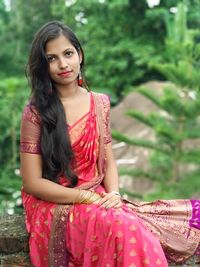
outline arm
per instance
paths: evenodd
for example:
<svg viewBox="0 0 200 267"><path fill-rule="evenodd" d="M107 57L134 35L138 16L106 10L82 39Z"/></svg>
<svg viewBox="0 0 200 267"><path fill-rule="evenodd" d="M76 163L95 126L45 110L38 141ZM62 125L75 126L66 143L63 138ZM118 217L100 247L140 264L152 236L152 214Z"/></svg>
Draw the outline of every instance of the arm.
<svg viewBox="0 0 200 267"><path fill-rule="evenodd" d="M22 153L20 154L21 162L21 172L23 183L24 190L25 192L43 200L51 202L63 204L72 203L80 203L84 204L99 203L102 197L98 194L94 192L89 191L70 188L65 187L49 180L42 178L42 165L41 156L37 154Z"/></svg>
<svg viewBox="0 0 200 267"><path fill-rule="evenodd" d="M108 193L103 197L99 204L106 208L120 208L122 205L122 203L120 195L118 195L114 192L119 192L119 184L118 173L113 154L112 150L112 146L111 141L110 143L106 145L106 168L105 179L104 177L103 183L105 188Z"/></svg>
<svg viewBox="0 0 200 267"><path fill-rule="evenodd" d="M119 192L119 182L118 173L116 165L113 154L112 148L112 144L111 142L106 145L106 172L104 180L104 184L105 188L108 193L112 191L116 191Z"/></svg>
<svg viewBox="0 0 200 267"><path fill-rule="evenodd" d="M40 118L37 113L33 112L30 106L26 106L23 113L21 126L20 145L20 150L21 172L24 190L27 193L46 201L65 204L68 203L96 203L97 198L99 195L89 191L69 188L63 186L46 179L42 177L42 158L40 148L40 138L41 126Z"/></svg>
<svg viewBox="0 0 200 267"><path fill-rule="evenodd" d="M103 181L104 186L107 193L102 199L99 204L106 208L112 208L112 207L116 208L120 208L122 205L122 203L120 195L118 195L114 192L119 192L119 182L118 173L113 154L111 142L110 143L106 145L106 170L105 177Z"/></svg>
<svg viewBox="0 0 200 267"><path fill-rule="evenodd" d="M21 165L21 172L23 184L24 191L27 193L46 201L57 203L63 203L63 204L75 202L78 198L79 194L79 190L75 189L67 188L46 179L42 178L42 162L40 154L20 153Z"/></svg>

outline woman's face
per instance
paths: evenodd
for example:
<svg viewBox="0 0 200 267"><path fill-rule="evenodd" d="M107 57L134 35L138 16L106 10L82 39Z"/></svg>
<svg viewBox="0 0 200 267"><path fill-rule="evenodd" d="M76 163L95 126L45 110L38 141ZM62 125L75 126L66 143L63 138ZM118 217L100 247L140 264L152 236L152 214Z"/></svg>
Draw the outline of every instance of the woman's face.
<svg viewBox="0 0 200 267"><path fill-rule="evenodd" d="M46 48L45 50L46 54L49 64L49 73L51 78L57 86L68 85L72 83L78 84L77 83L77 78L79 73L81 60L82 60L82 55L79 55L76 49L64 35L60 35L58 38L51 40L46 44Z"/></svg>

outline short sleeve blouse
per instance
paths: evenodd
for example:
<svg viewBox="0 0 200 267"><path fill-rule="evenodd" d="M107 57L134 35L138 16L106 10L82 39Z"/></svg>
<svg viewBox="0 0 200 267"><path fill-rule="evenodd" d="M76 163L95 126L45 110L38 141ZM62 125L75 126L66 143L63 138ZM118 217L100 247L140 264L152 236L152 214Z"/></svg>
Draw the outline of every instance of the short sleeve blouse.
<svg viewBox="0 0 200 267"><path fill-rule="evenodd" d="M24 109L23 111L21 123L20 140L20 152L22 152L34 154L40 154L41 152L40 145L41 125L41 120L39 115L33 105L28 104Z"/></svg>

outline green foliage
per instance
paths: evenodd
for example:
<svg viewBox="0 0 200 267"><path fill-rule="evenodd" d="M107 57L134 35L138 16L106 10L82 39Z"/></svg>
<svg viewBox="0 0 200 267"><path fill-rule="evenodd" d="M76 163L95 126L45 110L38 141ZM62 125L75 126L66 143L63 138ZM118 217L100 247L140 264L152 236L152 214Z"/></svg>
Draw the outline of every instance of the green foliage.
<svg viewBox="0 0 200 267"><path fill-rule="evenodd" d="M21 184L21 178L19 178L19 153L20 125L22 109L27 101L28 97L28 88L27 83L25 79L12 78L8 78L0 81L0 123L0 133L1 131L0 140L0 157L1 161L0 184L0 201L3 197L4 201L5 202L1 202L0 213L2 209L8 209L10 204L12 206L11 202L8 204L5 199L9 200L15 192L16 190L20 190Z"/></svg>
<svg viewBox="0 0 200 267"><path fill-rule="evenodd" d="M131 145L143 147L151 150L149 161L149 169L144 172L140 170L130 170L123 172L134 177L145 177L150 180L155 175L155 180L159 181L167 189L170 184L181 184L183 180L187 180L188 175L192 177L193 170L196 178L196 173L200 168L200 152L195 145L195 141L199 145L200 135L200 125L199 118L200 114L199 103L199 93L194 94L194 98L188 97L188 94L184 94L186 89L174 86L165 88L161 96L156 98L155 94L151 93L150 89L138 88L138 92L141 93L154 103L159 108L156 112L152 112L146 115L138 111L130 110L126 114L149 127L153 130L156 139L152 141L141 139L131 138L115 131L113 131L113 138ZM183 198L184 191L182 186L175 188L174 194L182 195ZM196 193L197 188L191 186ZM190 93L190 88L186 90ZM150 172L154 175L149 175ZM189 193L192 194L193 190Z"/></svg>
<svg viewBox="0 0 200 267"><path fill-rule="evenodd" d="M140 140L128 137L117 132L113 132L113 137L118 140L134 146L141 146L145 148L151 149L148 169L142 170L135 169L133 170L122 170L121 173L130 175L134 177L145 177L149 179L157 181L157 188L155 192L145 197L149 198L166 197L176 198L183 197L191 197L192 194L199 192L199 183L198 174L200 170L200 152L196 145L199 145L200 137L200 110L199 105L200 101L199 86L200 82L199 77L200 68L199 63L199 44L196 44L194 31L187 29L186 10L186 6L180 2L177 9L178 11L173 21L165 12L167 35L165 43L165 55L159 63L151 62L150 64L164 75L173 84L166 86L160 96L152 92L149 88L140 87L134 90L136 90L150 101L157 106L158 110L146 115L140 112L133 110L128 110L127 115L137 120L153 130L155 137L155 141Z"/></svg>
<svg viewBox="0 0 200 267"><path fill-rule="evenodd" d="M8 166L7 168L3 168L1 172L0 181L0 214L3 213L13 214L15 212L20 213L22 212L21 191L20 192L22 181L21 183L21 178L18 173L18 169L13 169Z"/></svg>
<svg viewBox="0 0 200 267"><path fill-rule="evenodd" d="M3 31L0 38L3 49L1 55L0 65L1 71L0 75L5 77L9 73L12 75L23 75L23 71L26 63L30 44L36 30L44 23L50 20L60 20L66 23L76 32L82 43L85 51L86 59L86 67L85 72L90 87L94 90L104 92L109 92L112 97L112 103L118 102L123 95L123 91L133 85L157 76L159 77L158 73L155 69L153 74L148 68L148 64L152 59L159 58L156 51L161 51L164 37L162 12L159 12L155 9L151 9L151 15L148 15L150 11L145 0L136 2L130 1L105 1L102 3L96 0L76 1L63 1L65 0L51 1L47 0L30 2L30 1L11 0L11 7L10 11L6 11L2 1L2 7L3 19L0 25L0 32ZM9 67L12 63L12 68Z"/></svg>
<svg viewBox="0 0 200 267"><path fill-rule="evenodd" d="M124 94L124 91L132 86L151 79L159 79L166 76L155 66L154 70L148 66L157 62L168 59L175 60L177 56L186 55L185 50L191 50L190 34L198 37L200 31L194 30L188 33L185 29L186 19L186 14L176 16L175 28L170 17L174 16L168 12L169 8L177 4L177 1L161 1L160 6L149 9L146 0L140 1L123 1L119 0L111 1L86 0L66 1L62 0L54 1L30 1L10 0L10 10L6 12L4 1L0 0L0 14L2 15L0 21L0 38L2 46L0 61L1 76L12 75L23 75L24 68L27 61L27 57L31 41L35 32L41 25L50 20L60 20L66 23L76 32L82 43L85 51L86 59L86 67L85 72L90 87L94 90L109 93L112 97L113 104L119 101ZM199 3L198 1L185 1L188 10L190 26L194 29L199 22L199 14L197 10ZM173 46L178 46L184 39L185 46L182 53L175 53ZM168 43L167 55L164 48L164 42ZM169 35L165 41L166 31Z"/></svg>
<svg viewBox="0 0 200 267"><path fill-rule="evenodd" d="M200 81L199 74L200 45L196 41L195 43L195 38L199 36L199 31L196 29L188 29L187 26L186 16L187 12L187 6L181 3L179 3L177 7L177 12L173 21L170 17L168 13L165 14L165 19L167 32L167 36L165 40L165 51L162 58L159 62L155 63L151 63L151 66L161 72L166 78L166 79L171 81L180 87L185 87L199 90Z"/></svg>
<svg viewBox="0 0 200 267"><path fill-rule="evenodd" d="M129 175L133 177L140 178L140 177L144 177L150 180L154 181L159 180L159 175L157 178L157 175L152 173L150 173L147 171L139 169L127 169L129 170L121 168L119 171L119 174L122 175Z"/></svg>
<svg viewBox="0 0 200 267"><path fill-rule="evenodd" d="M113 130L112 133L112 137L117 140L123 142L124 142L131 145L137 146L141 146L146 148L153 149L159 151L166 152L167 154L167 150L163 148L160 147L159 144L156 143L152 141L148 141L143 139L134 139L136 138L131 139L128 137L118 132Z"/></svg>

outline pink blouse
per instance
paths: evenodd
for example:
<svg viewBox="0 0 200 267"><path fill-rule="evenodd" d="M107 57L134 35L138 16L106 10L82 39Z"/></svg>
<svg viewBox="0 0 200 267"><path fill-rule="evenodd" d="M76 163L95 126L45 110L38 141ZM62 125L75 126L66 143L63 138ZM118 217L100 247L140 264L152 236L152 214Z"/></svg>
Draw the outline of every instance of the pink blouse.
<svg viewBox="0 0 200 267"><path fill-rule="evenodd" d="M22 152L34 154L41 154L40 142L41 130L41 119L39 114L33 105L29 104L27 105L26 105L23 111L21 125L20 146L20 152ZM102 110L103 114L104 123L103 123L105 128L104 143L107 144L111 142L112 140L110 126L110 100L108 96L104 94L100 94L104 109ZM91 91L91 103L94 102L93 99L93 94ZM94 105L90 105L90 109L95 108ZM90 111L87 115L89 117L91 113Z"/></svg>

